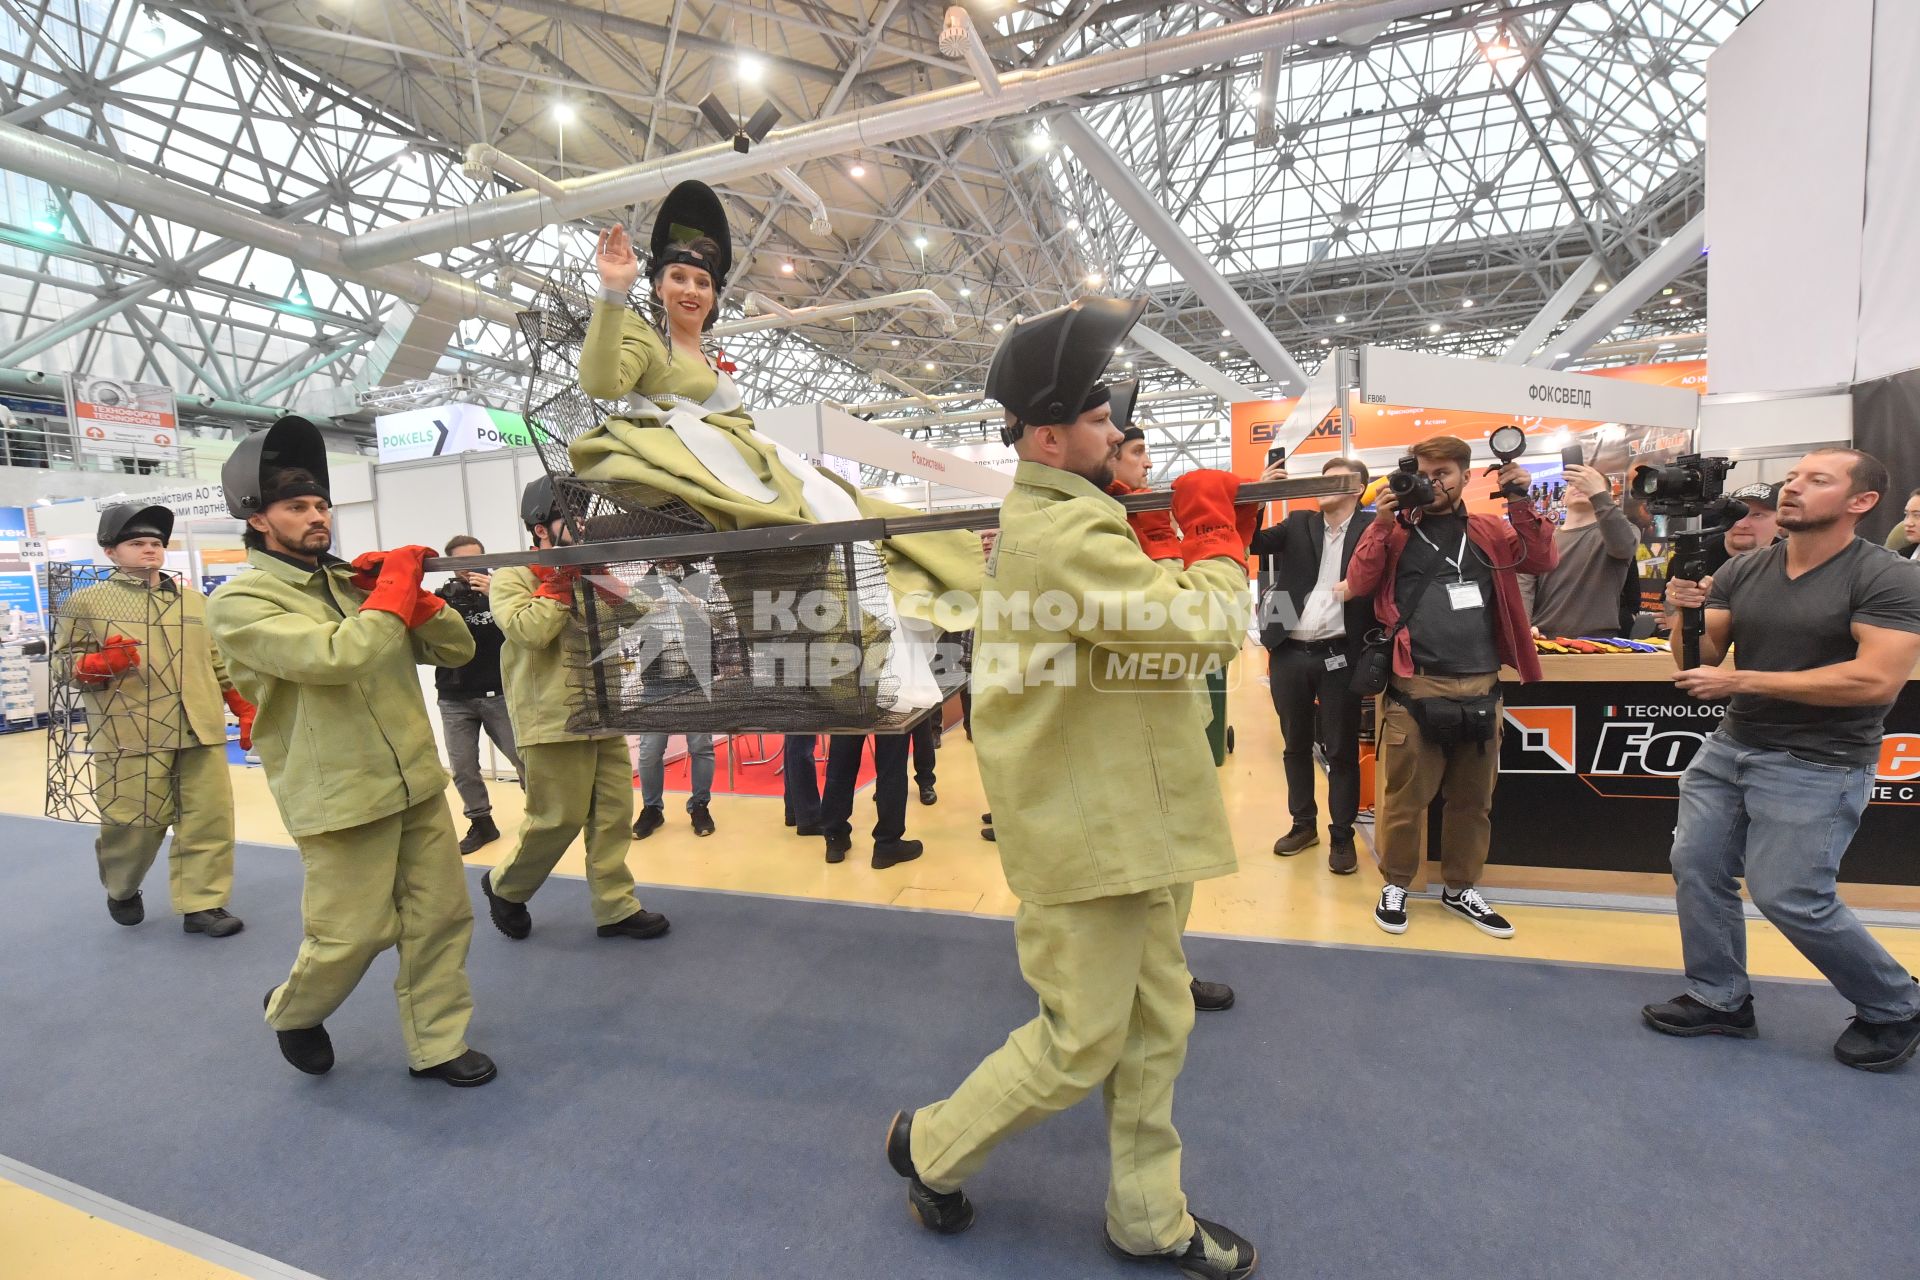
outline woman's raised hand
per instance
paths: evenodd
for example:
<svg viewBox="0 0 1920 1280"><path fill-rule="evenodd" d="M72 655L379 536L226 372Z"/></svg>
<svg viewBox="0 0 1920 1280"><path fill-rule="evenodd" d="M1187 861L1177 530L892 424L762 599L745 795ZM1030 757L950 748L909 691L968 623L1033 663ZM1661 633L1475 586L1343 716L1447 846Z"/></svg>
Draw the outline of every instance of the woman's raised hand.
<svg viewBox="0 0 1920 1280"><path fill-rule="evenodd" d="M631 289L640 275L640 265L634 252L630 236L623 225L617 225L600 233L595 262L603 288L623 293Z"/></svg>

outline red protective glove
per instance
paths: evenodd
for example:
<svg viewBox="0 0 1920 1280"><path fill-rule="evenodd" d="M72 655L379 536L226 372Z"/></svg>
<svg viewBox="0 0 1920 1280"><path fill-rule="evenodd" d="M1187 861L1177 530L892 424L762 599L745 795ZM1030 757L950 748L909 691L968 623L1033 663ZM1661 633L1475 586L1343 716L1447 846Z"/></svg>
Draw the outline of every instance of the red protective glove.
<svg viewBox="0 0 1920 1280"><path fill-rule="evenodd" d="M1210 469L1189 472L1175 479L1173 486L1172 515L1183 531L1182 556L1186 568L1208 558L1228 557L1244 561L1258 522L1257 504L1235 505L1234 500L1242 481L1230 472Z"/></svg>
<svg viewBox="0 0 1920 1280"><path fill-rule="evenodd" d="M99 651L82 656L76 661L75 672L82 679L102 684L140 665L139 642L121 635L111 635Z"/></svg>
<svg viewBox="0 0 1920 1280"><path fill-rule="evenodd" d="M569 609L574 605L574 584L581 575L580 568L573 566L565 566L558 568L540 565L528 566L540 584L533 593L535 598L552 600Z"/></svg>
<svg viewBox="0 0 1920 1280"><path fill-rule="evenodd" d="M223 695L226 706L234 713L238 720L240 729L239 744L243 750L250 750L252 746L252 731L258 709L235 690L229 689Z"/></svg>
<svg viewBox="0 0 1920 1280"><path fill-rule="evenodd" d="M1166 511L1136 513L1128 512L1126 519L1137 540L1150 559L1159 560L1181 558L1181 538L1174 528L1171 513ZM1116 498L1132 493L1145 493L1148 489L1134 489L1115 479L1105 491Z"/></svg>
<svg viewBox="0 0 1920 1280"><path fill-rule="evenodd" d="M376 585L379 572L384 562L387 553L383 551L372 551L357 556L351 563L355 571L350 584L363 591L372 591Z"/></svg>
<svg viewBox="0 0 1920 1280"><path fill-rule="evenodd" d="M354 566L361 571L355 575L356 584L365 573L377 566L374 583L360 611L379 611L391 613L409 626L417 608L424 574L424 561L437 553L431 548L418 545L408 545L383 553L369 553L357 559Z"/></svg>

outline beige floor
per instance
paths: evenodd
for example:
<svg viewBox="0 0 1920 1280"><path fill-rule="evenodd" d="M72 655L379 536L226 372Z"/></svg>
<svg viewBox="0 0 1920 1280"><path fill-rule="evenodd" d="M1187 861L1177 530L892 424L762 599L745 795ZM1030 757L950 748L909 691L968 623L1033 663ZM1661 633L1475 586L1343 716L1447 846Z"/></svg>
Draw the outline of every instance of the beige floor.
<svg viewBox="0 0 1920 1280"><path fill-rule="evenodd" d="M1677 969L1681 963L1676 920L1669 914L1529 906L1503 907L1519 930L1508 942L1487 938L1427 900L1416 900L1411 931L1397 939L1378 931L1369 914L1380 881L1367 865L1356 876L1334 877L1325 870L1323 849L1280 860L1268 851L1286 822L1278 765L1279 735L1257 661L1235 666L1242 683L1230 696L1238 749L1220 772L1227 809L1242 862L1238 875L1198 885L1191 924L1193 931L1270 939ZM948 733L939 758L938 805L910 807L909 835L926 840L927 853L915 862L877 873L865 863L866 840L844 864L827 866L819 839L800 839L784 827L779 798L716 796L712 810L720 831L708 840L693 837L682 810L683 798L668 794L668 827L632 848L629 863L642 883L1009 916L1016 903L1006 888L994 846L979 839L977 819L986 806L970 744L957 728ZM0 1180L0 1276L7 1280L91 1280L95 1277L149 1277L153 1280L216 1280L232 1273ZM0 735L0 812L34 815L43 812L46 734ZM238 833L245 843L290 846L259 768L234 770ZM1488 880L1600 892L1669 893L1661 877L1502 874L1496 867ZM1770 925L1750 924L1750 966L1758 976L1810 978L1818 976ZM497 821L509 835L470 861L487 866L507 850L521 813L520 791L510 783L492 786ZM1888 929L1875 931L1902 962L1920 970L1920 930ZM856 832L872 825L871 790L856 800ZM580 875L582 856L577 842L559 871ZM245 862L238 869L235 908L246 911ZM1665 994L1673 982L1650 977L1648 998Z"/></svg>

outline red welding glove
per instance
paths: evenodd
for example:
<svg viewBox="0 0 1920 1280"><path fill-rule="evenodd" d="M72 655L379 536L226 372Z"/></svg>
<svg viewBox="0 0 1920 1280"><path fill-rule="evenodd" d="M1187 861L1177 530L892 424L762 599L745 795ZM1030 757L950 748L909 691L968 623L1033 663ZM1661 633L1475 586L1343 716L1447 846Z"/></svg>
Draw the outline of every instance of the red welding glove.
<svg viewBox="0 0 1920 1280"><path fill-rule="evenodd" d="M371 592L377 583L378 575L388 553L381 551L372 551L357 556L351 563L355 572L351 579L351 584L360 590Z"/></svg>
<svg viewBox="0 0 1920 1280"><path fill-rule="evenodd" d="M580 578L580 569L574 566L564 566L557 568L540 565L528 566L540 584L533 593L535 598L555 601L570 610L574 604L574 583Z"/></svg>
<svg viewBox="0 0 1920 1280"><path fill-rule="evenodd" d="M360 610L389 612L411 627L424 575L424 561L436 554L434 549L416 544L400 547L384 553L369 553L356 560L356 582L377 562L375 580Z"/></svg>
<svg viewBox="0 0 1920 1280"><path fill-rule="evenodd" d="M226 706L234 713L238 720L240 730L239 743L243 751L252 749L252 730L258 709L235 690L229 689L223 695Z"/></svg>
<svg viewBox="0 0 1920 1280"><path fill-rule="evenodd" d="M140 665L139 642L121 635L111 635L99 651L82 656L76 661L75 670L77 676L89 682L102 684Z"/></svg>
<svg viewBox="0 0 1920 1280"><path fill-rule="evenodd" d="M1139 543L1151 560L1181 559L1181 540L1173 525L1173 519L1170 511L1129 512L1126 518ZM1148 489L1133 489L1116 480L1105 491L1116 498L1132 493L1145 493Z"/></svg>
<svg viewBox="0 0 1920 1280"><path fill-rule="evenodd" d="M1173 484L1172 514L1183 532L1181 551L1184 564L1190 568L1202 560L1217 557L1228 557L1244 561L1258 522L1258 504L1234 505L1241 480L1231 472L1210 469L1189 472L1178 477Z"/></svg>

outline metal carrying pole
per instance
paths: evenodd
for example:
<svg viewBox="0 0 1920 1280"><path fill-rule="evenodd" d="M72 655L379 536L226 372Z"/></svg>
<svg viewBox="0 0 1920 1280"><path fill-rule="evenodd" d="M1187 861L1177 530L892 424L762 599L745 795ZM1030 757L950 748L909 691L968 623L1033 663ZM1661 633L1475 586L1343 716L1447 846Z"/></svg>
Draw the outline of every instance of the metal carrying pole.
<svg viewBox="0 0 1920 1280"><path fill-rule="evenodd" d="M881 540L932 532L997 529L1000 519L999 507L981 507L915 515L820 523L805 523L729 531L606 540L532 550L461 557L431 557L424 562L426 572L470 571L534 565L553 567L600 565L614 561L689 560L720 554L834 545L848 542ZM1241 484L1235 496L1236 505L1253 505L1286 500L1326 497L1360 492L1358 476L1342 471L1312 477ZM1173 498L1169 489L1125 495L1118 500L1130 514L1170 510Z"/></svg>

